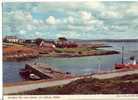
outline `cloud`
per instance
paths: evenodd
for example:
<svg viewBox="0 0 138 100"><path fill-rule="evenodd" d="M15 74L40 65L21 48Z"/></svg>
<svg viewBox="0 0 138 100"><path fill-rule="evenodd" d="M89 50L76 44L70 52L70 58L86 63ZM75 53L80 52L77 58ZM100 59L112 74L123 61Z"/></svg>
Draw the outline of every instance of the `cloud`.
<svg viewBox="0 0 138 100"><path fill-rule="evenodd" d="M37 31L36 31L34 35L37 37L43 37L42 33Z"/></svg>
<svg viewBox="0 0 138 100"><path fill-rule="evenodd" d="M8 35L16 35L23 36L27 38L29 37L32 38L38 37L55 38L58 36L66 36L72 38L86 38L84 39L92 38L90 39L97 38L114 38L118 37L122 38L129 37L133 38L138 37L138 25L137 21L138 19L137 15L138 7L138 3L136 2L118 2L93 1L89 2L68 2L68 5L66 2L62 2L56 3L57 2L37 3L3 3L3 34ZM28 35L23 35L26 34Z"/></svg>
<svg viewBox="0 0 138 100"><path fill-rule="evenodd" d="M74 18L71 16L70 15L67 19L70 24L73 24L74 22Z"/></svg>
<svg viewBox="0 0 138 100"><path fill-rule="evenodd" d="M53 16L49 16L46 20L47 24L54 25L58 23L60 21Z"/></svg>
<svg viewBox="0 0 138 100"><path fill-rule="evenodd" d="M10 33L17 33L21 30L26 29L26 25L27 27L28 23L32 23L32 16L29 12L15 11L10 11L12 12L4 13L3 14L4 18L3 16L3 25L4 23L5 27L9 27L11 29L8 29L12 32Z"/></svg>
<svg viewBox="0 0 138 100"><path fill-rule="evenodd" d="M13 18L17 19L16 20L28 22L28 21L32 21L32 15L28 12L17 11L15 12L11 12L10 15L14 17Z"/></svg>
<svg viewBox="0 0 138 100"><path fill-rule="evenodd" d="M20 35L25 35L26 33L26 31L24 30L20 30L19 34L20 32Z"/></svg>
<svg viewBox="0 0 138 100"><path fill-rule="evenodd" d="M33 22L34 24L38 25L39 24L39 20L34 19Z"/></svg>
<svg viewBox="0 0 138 100"><path fill-rule="evenodd" d="M105 7L103 3L97 0L94 0L84 3L86 6L92 9L100 10L105 8L103 7Z"/></svg>
<svg viewBox="0 0 138 100"><path fill-rule="evenodd" d="M27 30L31 31L37 28L33 25L29 24L27 26Z"/></svg>
<svg viewBox="0 0 138 100"><path fill-rule="evenodd" d="M138 3L132 3L127 11L127 13L135 15L138 15Z"/></svg>
<svg viewBox="0 0 138 100"><path fill-rule="evenodd" d="M80 15L83 20L90 20L92 16L91 17L91 13L84 11L80 11Z"/></svg>
<svg viewBox="0 0 138 100"><path fill-rule="evenodd" d="M65 37L69 38L74 39L77 37L80 37L80 34L76 32L72 31L64 31L56 35L57 39L59 37Z"/></svg>
<svg viewBox="0 0 138 100"><path fill-rule="evenodd" d="M81 23L83 25L88 25L97 24L94 22L99 22L97 20L99 19L97 19L93 16L92 15L90 12L86 11L81 11L79 12L80 16L80 20L78 20L80 24Z"/></svg>
<svg viewBox="0 0 138 100"><path fill-rule="evenodd" d="M121 14L116 11L106 11L102 13L102 16L105 18L122 18L122 14Z"/></svg>

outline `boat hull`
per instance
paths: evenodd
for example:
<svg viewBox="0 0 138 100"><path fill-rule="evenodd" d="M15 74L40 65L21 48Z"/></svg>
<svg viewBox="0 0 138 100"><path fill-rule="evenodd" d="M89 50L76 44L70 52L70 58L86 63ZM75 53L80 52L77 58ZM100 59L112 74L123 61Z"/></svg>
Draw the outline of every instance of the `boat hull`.
<svg viewBox="0 0 138 100"><path fill-rule="evenodd" d="M32 74L30 70L25 69L21 69L19 73L22 78L26 80L40 80L40 78L37 78L33 77L33 78L29 76Z"/></svg>
<svg viewBox="0 0 138 100"><path fill-rule="evenodd" d="M134 68L138 68L138 64L132 65L134 64L115 64L115 69L127 69Z"/></svg>

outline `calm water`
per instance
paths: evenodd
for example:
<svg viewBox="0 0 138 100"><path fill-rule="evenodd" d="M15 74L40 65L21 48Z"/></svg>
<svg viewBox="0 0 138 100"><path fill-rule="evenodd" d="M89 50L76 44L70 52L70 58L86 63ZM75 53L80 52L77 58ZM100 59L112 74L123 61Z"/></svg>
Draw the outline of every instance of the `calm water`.
<svg viewBox="0 0 138 100"><path fill-rule="evenodd" d="M14 82L22 80L18 73L21 68L24 68L25 63L31 63L35 62L44 63L48 63L48 64L53 66L54 67L64 71L69 71L73 73L74 74L85 74L95 72L99 71L98 70L98 66L102 66L99 68L104 71L105 70L109 70L113 69L113 65L116 63L121 63L121 55L115 54L117 55L100 56L93 56L85 57L67 58L58 58L46 57L42 57L38 59L34 59L29 61L15 62L3 62L3 79L4 83L9 82ZM114 47L110 48L105 48L103 49L108 49L121 50L122 45L125 46L125 55L124 59L126 63L127 62L129 58L129 56L135 56L138 62L138 43L136 42L133 43L133 42L122 43L118 42L117 43L113 42L107 43L109 42L103 42Z"/></svg>

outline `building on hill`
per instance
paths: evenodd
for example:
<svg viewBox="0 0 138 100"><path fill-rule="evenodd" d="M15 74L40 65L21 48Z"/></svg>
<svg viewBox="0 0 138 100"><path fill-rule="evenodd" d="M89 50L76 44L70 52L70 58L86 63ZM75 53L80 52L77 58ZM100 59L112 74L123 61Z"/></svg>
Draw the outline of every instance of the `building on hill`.
<svg viewBox="0 0 138 100"><path fill-rule="evenodd" d="M56 47L54 43L51 41L43 41L43 40L37 45L41 48L55 48Z"/></svg>
<svg viewBox="0 0 138 100"><path fill-rule="evenodd" d="M46 40L41 38L36 38L35 40L35 44L38 45L40 45L41 42Z"/></svg>
<svg viewBox="0 0 138 100"><path fill-rule="evenodd" d="M19 39L15 36L7 36L2 40L5 42L7 42L18 43Z"/></svg>
<svg viewBox="0 0 138 100"><path fill-rule="evenodd" d="M74 41L70 41L68 40L64 37L59 37L57 41L55 43L56 47L61 48L74 48L78 46Z"/></svg>

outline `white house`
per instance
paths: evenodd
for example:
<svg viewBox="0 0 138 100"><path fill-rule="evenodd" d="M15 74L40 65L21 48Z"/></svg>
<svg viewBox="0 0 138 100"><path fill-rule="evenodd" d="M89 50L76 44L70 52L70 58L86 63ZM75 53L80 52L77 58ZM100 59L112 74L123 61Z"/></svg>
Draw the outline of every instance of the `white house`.
<svg viewBox="0 0 138 100"><path fill-rule="evenodd" d="M43 48L44 47L51 48L55 48L56 47L53 43L41 41L39 45L39 47Z"/></svg>
<svg viewBox="0 0 138 100"><path fill-rule="evenodd" d="M15 36L6 36L4 39L4 41L9 42L14 42L14 43L19 41L19 39Z"/></svg>

